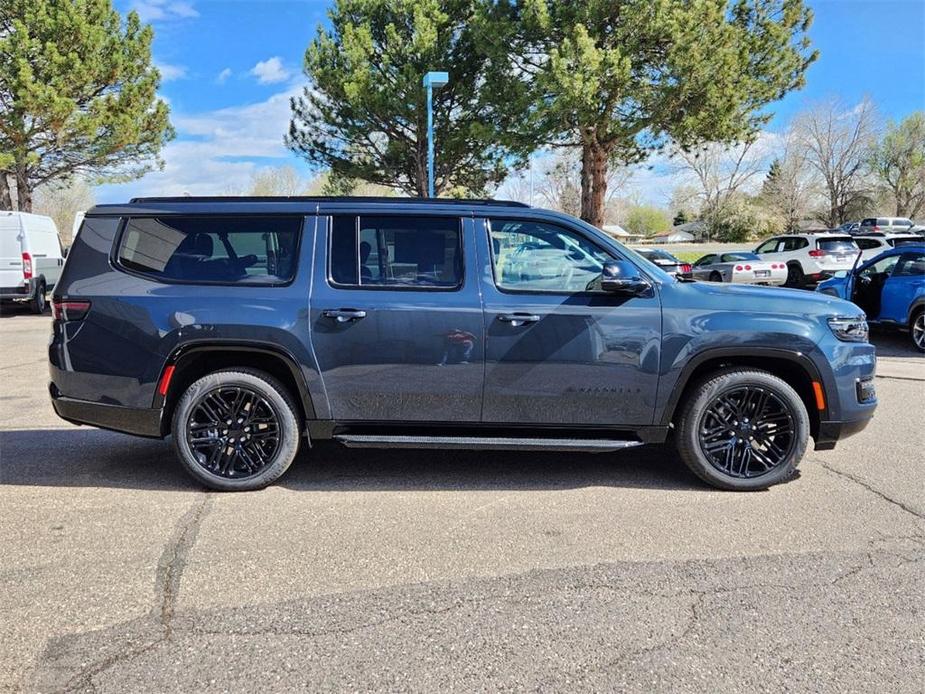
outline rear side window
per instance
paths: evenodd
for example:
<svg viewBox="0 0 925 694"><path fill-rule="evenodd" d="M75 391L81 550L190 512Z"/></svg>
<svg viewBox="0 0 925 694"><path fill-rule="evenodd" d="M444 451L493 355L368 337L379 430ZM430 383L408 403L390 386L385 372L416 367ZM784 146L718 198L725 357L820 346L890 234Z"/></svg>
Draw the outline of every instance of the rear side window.
<svg viewBox="0 0 925 694"><path fill-rule="evenodd" d="M794 251L799 250L808 246L808 242L807 239L800 237L786 237L784 241L783 251Z"/></svg>
<svg viewBox="0 0 925 694"><path fill-rule="evenodd" d="M332 285L350 288L393 288L397 289L442 290L455 289L461 286L463 273L460 219L451 217L369 216L335 216L332 221L329 260L329 273Z"/></svg>
<svg viewBox="0 0 925 694"><path fill-rule="evenodd" d="M121 237L117 255L119 264L125 269L151 276L160 280L175 282L213 284L282 284L292 280L295 270L298 241L302 223L302 217L252 216L218 217L191 216L133 218L128 221Z"/></svg>
<svg viewBox="0 0 925 694"><path fill-rule="evenodd" d="M852 237L840 237L838 238L817 239L817 248L824 251L831 252L845 252L856 251L857 247Z"/></svg>
<svg viewBox="0 0 925 694"><path fill-rule="evenodd" d="M881 243L874 239L854 239L858 247L863 250L867 250L881 247Z"/></svg>

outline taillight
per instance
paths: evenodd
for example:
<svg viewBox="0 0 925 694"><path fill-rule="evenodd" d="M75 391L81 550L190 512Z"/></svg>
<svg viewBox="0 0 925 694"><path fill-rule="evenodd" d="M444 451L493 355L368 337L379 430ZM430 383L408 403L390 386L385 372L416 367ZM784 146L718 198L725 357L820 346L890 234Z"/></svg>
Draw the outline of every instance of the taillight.
<svg viewBox="0 0 925 694"><path fill-rule="evenodd" d="M822 257L826 255L826 251L819 249L813 249L815 250L810 250L808 254L812 257Z"/></svg>
<svg viewBox="0 0 925 694"><path fill-rule="evenodd" d="M746 271L750 271L752 269L750 265L746 265L744 266Z"/></svg>
<svg viewBox="0 0 925 694"><path fill-rule="evenodd" d="M31 255L27 252L22 252L23 277L27 280L33 278L33 267Z"/></svg>
<svg viewBox="0 0 925 694"><path fill-rule="evenodd" d="M692 266L689 264L685 264L681 265L681 272L684 273L690 273L692 270Z"/></svg>
<svg viewBox="0 0 925 694"><path fill-rule="evenodd" d="M63 300L53 300L52 305L52 312L54 320L77 321L81 320L85 317L91 306L91 301Z"/></svg>
<svg viewBox="0 0 925 694"><path fill-rule="evenodd" d="M738 266L735 266L735 270L738 271L742 271L743 269L744 268L740 265L736 265Z"/></svg>

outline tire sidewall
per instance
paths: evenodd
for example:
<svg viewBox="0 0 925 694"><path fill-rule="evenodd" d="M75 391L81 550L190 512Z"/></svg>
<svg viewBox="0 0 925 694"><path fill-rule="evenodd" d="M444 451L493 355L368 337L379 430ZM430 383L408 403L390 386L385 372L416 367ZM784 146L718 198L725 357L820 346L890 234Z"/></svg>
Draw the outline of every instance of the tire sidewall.
<svg viewBox="0 0 925 694"><path fill-rule="evenodd" d="M36 286L34 295L30 303L30 307L33 313L38 314L44 313L46 306L46 301L45 297L46 287L45 283L40 281Z"/></svg>
<svg viewBox="0 0 925 694"><path fill-rule="evenodd" d="M919 309L913 314L912 319L909 324L909 330L910 340L914 350L925 353L925 348L918 345L915 341L915 332L914 330L916 321L921 320L925 314L925 309Z"/></svg>
<svg viewBox="0 0 925 694"><path fill-rule="evenodd" d="M190 385L181 397L174 411L172 430L174 446L181 463L192 476L210 488L220 491L244 491L264 488L276 480L288 469L298 450L300 433L297 418L293 407L275 383L250 373L234 371L223 371L204 376ZM220 387L229 387L240 386L254 390L267 400L279 422L281 434L279 447L272 461L257 475L242 479L228 479L211 474L198 463L188 443L185 433L186 424L192 410L201 396Z"/></svg>
<svg viewBox="0 0 925 694"><path fill-rule="evenodd" d="M684 461L697 476L712 485L723 489L745 491L761 490L787 480L793 475L808 446L810 427L809 417L805 406L797 393L784 381L768 373L745 370L733 370L709 377L700 383L692 392L692 397L685 407L678 436L679 450ZM764 475L750 478L738 478L724 473L712 465L701 449L699 438L699 425L705 409L722 393L743 386L756 386L770 390L790 409L793 419L796 439L789 459Z"/></svg>

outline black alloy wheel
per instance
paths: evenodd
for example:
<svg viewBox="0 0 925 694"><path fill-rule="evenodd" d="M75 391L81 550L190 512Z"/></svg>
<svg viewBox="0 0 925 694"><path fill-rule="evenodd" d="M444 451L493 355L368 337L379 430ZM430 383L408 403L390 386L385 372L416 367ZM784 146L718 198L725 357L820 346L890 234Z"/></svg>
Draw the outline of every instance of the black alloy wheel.
<svg viewBox="0 0 925 694"><path fill-rule="evenodd" d="M194 381L182 392L173 413L172 426L173 443L179 460L190 475L208 487L222 491L240 491L261 489L273 483L288 469L298 453L301 432L299 407L286 386L268 373L247 367L236 367L210 373Z"/></svg>
<svg viewBox="0 0 925 694"><path fill-rule="evenodd" d="M241 479L256 475L271 462L279 449L280 439L280 427L278 415L269 401L253 389L241 386L219 387L200 395L188 417L186 429L187 442L197 462L211 474L230 479Z"/></svg>
<svg viewBox="0 0 925 694"><path fill-rule="evenodd" d="M756 386L739 386L718 395L702 414L699 425L699 444L703 454L713 466L723 473L736 478L749 478L763 475L785 462L791 457L795 444L794 417L787 404L769 389Z"/></svg>

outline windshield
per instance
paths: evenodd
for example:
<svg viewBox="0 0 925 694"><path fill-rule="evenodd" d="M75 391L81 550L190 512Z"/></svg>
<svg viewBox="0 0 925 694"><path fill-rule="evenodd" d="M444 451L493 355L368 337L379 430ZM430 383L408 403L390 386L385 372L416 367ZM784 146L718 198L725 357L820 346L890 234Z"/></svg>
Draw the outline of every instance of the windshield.
<svg viewBox="0 0 925 694"><path fill-rule="evenodd" d="M753 261L760 260L760 257L756 254L748 252L735 252L733 253L729 253L723 254L722 259L723 262L748 261Z"/></svg>
<svg viewBox="0 0 925 694"><path fill-rule="evenodd" d="M849 237L829 237L831 238L817 239L817 245L818 249L830 252L848 252L857 251L858 249L853 238Z"/></svg>

